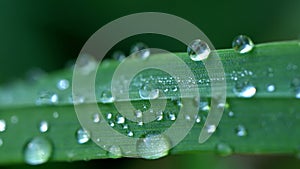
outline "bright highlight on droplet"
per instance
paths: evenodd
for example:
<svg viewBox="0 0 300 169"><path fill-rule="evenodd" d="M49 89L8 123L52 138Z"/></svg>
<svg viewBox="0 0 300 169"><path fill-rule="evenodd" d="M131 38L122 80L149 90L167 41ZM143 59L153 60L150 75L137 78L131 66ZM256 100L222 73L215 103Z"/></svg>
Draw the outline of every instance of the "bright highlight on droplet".
<svg viewBox="0 0 300 169"><path fill-rule="evenodd" d="M247 53L251 51L253 49L254 45L251 39L247 36L243 35L238 35L240 36L235 37L232 43L232 48L237 51L237 52L242 54Z"/></svg>
<svg viewBox="0 0 300 169"><path fill-rule="evenodd" d="M209 54L210 54L211 50L208 45L207 43L202 40L198 39L197 39L193 41L189 44L189 45L187 49L187 52L191 59L195 61L200 61L208 58Z"/></svg>

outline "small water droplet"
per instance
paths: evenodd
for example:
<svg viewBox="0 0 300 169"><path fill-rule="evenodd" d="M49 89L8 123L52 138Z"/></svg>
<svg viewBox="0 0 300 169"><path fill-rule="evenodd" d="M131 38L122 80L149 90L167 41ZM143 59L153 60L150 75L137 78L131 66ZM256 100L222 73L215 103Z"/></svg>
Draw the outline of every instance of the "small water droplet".
<svg viewBox="0 0 300 169"><path fill-rule="evenodd" d="M267 91L270 92L274 92L275 90L275 85L271 84L267 86Z"/></svg>
<svg viewBox="0 0 300 169"><path fill-rule="evenodd" d="M200 123L201 121L201 117L198 115L196 115L195 121L196 123Z"/></svg>
<svg viewBox="0 0 300 169"><path fill-rule="evenodd" d="M26 144L24 151L24 159L27 164L33 165L37 165L45 163L48 161L52 154L52 145L49 140L43 137L35 137Z"/></svg>
<svg viewBox="0 0 300 169"><path fill-rule="evenodd" d="M6 124L5 120L2 120L1 118L0 123L0 132L4 132L6 129Z"/></svg>
<svg viewBox="0 0 300 169"><path fill-rule="evenodd" d="M72 96L74 97L70 97L70 102L76 105L81 104L85 102L85 97L83 96Z"/></svg>
<svg viewBox="0 0 300 169"><path fill-rule="evenodd" d="M123 129L128 129L128 125L126 124L124 124L123 127Z"/></svg>
<svg viewBox="0 0 300 169"><path fill-rule="evenodd" d="M15 116L11 116L10 120L12 124L17 124L19 120L19 118L18 117L14 115Z"/></svg>
<svg viewBox="0 0 300 169"><path fill-rule="evenodd" d="M247 135L247 131L245 127L241 125L238 125L238 126L235 130L237 136L242 137L243 137Z"/></svg>
<svg viewBox="0 0 300 169"><path fill-rule="evenodd" d="M70 84L68 80L64 79L62 79L58 81L57 84L57 88L60 90L64 90L68 89Z"/></svg>
<svg viewBox="0 0 300 169"><path fill-rule="evenodd" d="M233 150L228 144L222 143L218 143L220 144L217 144L216 148L217 152L220 156L228 156L232 154Z"/></svg>
<svg viewBox="0 0 300 169"><path fill-rule="evenodd" d="M153 86L149 84L144 84L146 85L142 85L142 86L139 90L139 94L142 99L147 99L147 100L151 99L155 99L159 97L159 89L154 88Z"/></svg>
<svg viewBox="0 0 300 169"><path fill-rule="evenodd" d="M3 144L3 141L0 137L0 148Z"/></svg>
<svg viewBox="0 0 300 169"><path fill-rule="evenodd" d="M118 158L122 157L122 151L120 147L116 145L113 145L109 147L108 152L108 156L111 158Z"/></svg>
<svg viewBox="0 0 300 169"><path fill-rule="evenodd" d="M131 131L130 131L126 134L128 135L126 136L133 137L134 133Z"/></svg>
<svg viewBox="0 0 300 169"><path fill-rule="evenodd" d="M99 123L101 119L100 120L100 116L99 113L95 113L92 115L92 119L94 123Z"/></svg>
<svg viewBox="0 0 300 169"><path fill-rule="evenodd" d="M112 113L108 113L106 117L109 121L112 117Z"/></svg>
<svg viewBox="0 0 300 169"><path fill-rule="evenodd" d="M168 155L171 145L170 141L166 136L162 135L149 134L144 138L140 138L137 142L136 147L137 145L137 151L139 156L145 159L157 159L165 156Z"/></svg>
<svg viewBox="0 0 300 169"><path fill-rule="evenodd" d="M175 121L176 120L176 116L173 112L169 112L169 118L171 121Z"/></svg>
<svg viewBox="0 0 300 169"><path fill-rule="evenodd" d="M163 118L163 112L162 111L158 111L157 113L156 111L156 119L157 121L161 121Z"/></svg>
<svg viewBox="0 0 300 169"><path fill-rule="evenodd" d="M210 54L211 50L206 42L199 39L195 39L197 40L192 41L189 45L187 49L187 52L190 58L194 61L200 61L208 58L209 54Z"/></svg>
<svg viewBox="0 0 300 169"><path fill-rule="evenodd" d="M118 116L117 117L116 123L119 124L124 124L125 122L125 117L124 117L120 115Z"/></svg>
<svg viewBox="0 0 300 169"><path fill-rule="evenodd" d="M242 54L244 53L248 53L249 52L253 49L254 45L251 39L247 36L243 35L238 35L240 36L235 37L232 43L232 45L233 49L234 49L238 52Z"/></svg>
<svg viewBox="0 0 300 169"><path fill-rule="evenodd" d="M111 91L107 90L105 90L101 93L100 98L100 102L105 103L112 103L116 100L115 99L112 95Z"/></svg>
<svg viewBox="0 0 300 169"><path fill-rule="evenodd" d="M116 125L112 122L109 122L109 124L112 128L113 127Z"/></svg>
<svg viewBox="0 0 300 169"><path fill-rule="evenodd" d="M148 46L143 43L140 42L135 44L131 47L130 53L133 54L134 52L134 55L132 56L137 57L142 59L146 59L150 56L150 52L151 53L149 48L148 47Z"/></svg>
<svg viewBox="0 0 300 169"><path fill-rule="evenodd" d="M53 112L53 118L57 119L58 117L59 119L59 113L57 112Z"/></svg>
<svg viewBox="0 0 300 169"><path fill-rule="evenodd" d="M76 133L77 141L79 144L83 144L89 141L90 140L90 136L89 132L81 128L82 129L78 129Z"/></svg>
<svg viewBox="0 0 300 169"><path fill-rule="evenodd" d="M41 121L39 125L39 131L42 133L44 133L48 131L49 126L47 121Z"/></svg>
<svg viewBox="0 0 300 169"><path fill-rule="evenodd" d="M229 117L234 117L234 112L233 111L229 111L228 114Z"/></svg>
<svg viewBox="0 0 300 169"><path fill-rule="evenodd" d="M244 83L236 83L236 84L233 89L233 93L234 92L236 96L245 98L249 98L253 97L256 93L256 88L251 84L246 82Z"/></svg>
<svg viewBox="0 0 300 169"><path fill-rule="evenodd" d="M295 97L298 99L300 99L300 78L294 78L291 83L291 87L292 87L295 93Z"/></svg>
<svg viewBox="0 0 300 169"><path fill-rule="evenodd" d="M38 105L47 104L57 104L59 99L57 94L52 92L46 91L42 91L44 92L41 92L36 101L37 106Z"/></svg>
<svg viewBox="0 0 300 169"><path fill-rule="evenodd" d="M123 52L119 51L115 51L114 53L113 51L112 58L114 59L121 62L122 61L126 58L126 56Z"/></svg>
<svg viewBox="0 0 300 169"><path fill-rule="evenodd" d="M210 134L215 132L216 130L216 125L207 125L206 127L207 133L209 133Z"/></svg>

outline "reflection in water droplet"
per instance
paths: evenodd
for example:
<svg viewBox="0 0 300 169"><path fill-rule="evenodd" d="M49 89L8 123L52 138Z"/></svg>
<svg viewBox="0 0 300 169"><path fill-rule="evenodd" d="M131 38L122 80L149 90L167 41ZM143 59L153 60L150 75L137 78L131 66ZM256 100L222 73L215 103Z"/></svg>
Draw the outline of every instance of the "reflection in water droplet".
<svg viewBox="0 0 300 169"><path fill-rule="evenodd" d="M123 52L119 51L115 51L114 53L113 51L112 58L118 61L123 61L126 57L126 56Z"/></svg>
<svg viewBox="0 0 300 169"><path fill-rule="evenodd" d="M99 123L101 119L100 120L100 116L99 113L95 113L92 115L92 119L94 123Z"/></svg>
<svg viewBox="0 0 300 169"><path fill-rule="evenodd" d="M29 143L25 146L24 153L24 159L27 164L33 165L37 165L42 164L48 161L52 154L52 145L50 142L50 141L43 137L36 137L29 141Z"/></svg>
<svg viewBox="0 0 300 169"><path fill-rule="evenodd" d="M152 85L148 84L144 85L142 85L142 86L139 90L139 94L142 99L147 99L147 100L151 99L155 99L159 97L159 89L155 89Z"/></svg>
<svg viewBox="0 0 300 169"><path fill-rule="evenodd" d="M0 132L4 132L6 129L6 124L5 120L2 120L1 118L0 123Z"/></svg>
<svg viewBox="0 0 300 169"><path fill-rule="evenodd" d="M221 156L227 156L232 154L233 150L228 144L223 143L219 143L218 145L217 143L216 150L217 148L217 153Z"/></svg>
<svg viewBox="0 0 300 169"><path fill-rule="evenodd" d="M137 147L137 151L139 156L146 159L157 159L165 156L168 155L171 145L170 141L166 136L162 135L159 135L149 134L144 138L140 138L137 143L136 145Z"/></svg>
<svg viewBox="0 0 300 169"><path fill-rule="evenodd" d="M247 83L236 83L236 84L233 89L234 94L239 97L245 98L249 98L253 97L256 93L256 88L252 85L246 82Z"/></svg>
<svg viewBox="0 0 300 169"><path fill-rule="evenodd" d="M122 157L122 152L120 147L116 145L113 145L109 147L108 152L108 156L111 158L118 158Z"/></svg>
<svg viewBox="0 0 300 169"><path fill-rule="evenodd" d="M77 141L79 144L83 144L89 141L90 140L90 136L89 132L81 128L82 129L78 129L76 133Z"/></svg>
<svg viewBox="0 0 300 169"><path fill-rule="evenodd" d="M242 54L244 53L248 53L249 52L253 49L254 45L251 39L248 37L244 35L240 35L236 37L235 37L232 43L232 45L233 49L234 49L238 52Z"/></svg>
<svg viewBox="0 0 300 169"><path fill-rule="evenodd" d="M216 130L216 126L214 125L207 125L206 128L207 133L211 134L215 132Z"/></svg>
<svg viewBox="0 0 300 169"><path fill-rule="evenodd" d="M246 136L247 135L247 131L245 127L241 125L239 125L235 130L237 136L242 137Z"/></svg>
<svg viewBox="0 0 300 169"><path fill-rule="evenodd" d="M142 59L146 59L150 56L150 52L151 53L149 48L148 47L148 46L143 43L140 42L135 44L131 47L130 53L134 55L131 56L137 57Z"/></svg>
<svg viewBox="0 0 300 169"><path fill-rule="evenodd" d="M41 121L39 125L39 131L42 133L44 133L48 131L49 125L48 127L48 122L46 121Z"/></svg>
<svg viewBox="0 0 300 169"><path fill-rule="evenodd" d="M187 52L190 57L193 61L200 61L208 58L209 54L210 54L211 50L206 42L203 41L199 39L195 39L197 40L192 41L189 45L187 49Z"/></svg>
<svg viewBox="0 0 300 169"><path fill-rule="evenodd" d="M112 103L116 100L115 99L112 95L111 91L107 90L105 90L101 93L100 98L100 102L103 103Z"/></svg>
<svg viewBox="0 0 300 169"><path fill-rule="evenodd" d="M68 89L70 84L69 85L69 81L65 79L62 79L58 81L57 84L57 88L60 90L64 90Z"/></svg>

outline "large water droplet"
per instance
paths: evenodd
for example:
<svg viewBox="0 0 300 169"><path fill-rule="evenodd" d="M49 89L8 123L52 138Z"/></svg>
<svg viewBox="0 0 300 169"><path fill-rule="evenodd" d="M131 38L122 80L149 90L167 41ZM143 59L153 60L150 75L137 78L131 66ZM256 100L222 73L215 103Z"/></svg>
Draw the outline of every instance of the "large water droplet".
<svg viewBox="0 0 300 169"><path fill-rule="evenodd" d="M1 118L0 123L0 132L4 132L6 129L6 124L5 120L2 120Z"/></svg>
<svg viewBox="0 0 300 169"><path fill-rule="evenodd" d="M233 150L228 144L222 143L218 143L220 144L217 144L216 148L217 152L220 156L227 156L232 154Z"/></svg>
<svg viewBox="0 0 300 169"><path fill-rule="evenodd" d="M42 164L48 161L52 154L52 145L49 140L43 137L36 137L29 141L29 143L25 146L24 153L24 159L27 164L33 165L37 165Z"/></svg>
<svg viewBox="0 0 300 169"><path fill-rule="evenodd" d="M64 79L62 79L58 81L57 84L57 88L60 90L64 90L68 89L70 84L68 80Z"/></svg>
<svg viewBox="0 0 300 169"><path fill-rule="evenodd" d="M238 125L238 126L235 130L237 136L242 137L247 136L247 132L246 128L242 125Z"/></svg>
<svg viewBox="0 0 300 169"><path fill-rule="evenodd" d="M150 52L151 53L149 48L148 47L148 46L143 43L140 42L135 44L131 47L130 53L133 54L134 57L137 57L142 59L146 59L150 56Z"/></svg>
<svg viewBox="0 0 300 169"><path fill-rule="evenodd" d="M238 52L242 54L244 53L248 53L249 52L253 49L254 45L251 39L247 36L243 35L238 35L240 36L235 37L232 43L232 45L233 49L234 49Z"/></svg>
<svg viewBox="0 0 300 169"><path fill-rule="evenodd" d="M139 90L139 94L142 99L147 99L147 100L151 99L155 99L159 97L159 89L154 88L152 85L148 84L144 85L142 85L142 86Z"/></svg>
<svg viewBox="0 0 300 169"><path fill-rule="evenodd" d="M100 98L100 102L105 103L112 103L116 100L115 99L112 95L111 91L107 90L105 90L101 93Z"/></svg>
<svg viewBox="0 0 300 169"><path fill-rule="evenodd" d="M123 52L119 51L115 51L114 53L113 51L112 58L118 61L123 61L126 57L126 56Z"/></svg>
<svg viewBox="0 0 300 169"><path fill-rule="evenodd" d="M146 159L157 159L165 156L169 154L168 153L171 147L171 145L170 141L166 136L162 135L149 134L144 138L139 139L136 146L137 146L137 151L139 156Z"/></svg>
<svg viewBox="0 0 300 169"><path fill-rule="evenodd" d="M247 82L243 82L245 83L236 83L236 84L233 89L233 93L234 92L236 96L245 98L249 98L253 97L256 93L256 88L251 84Z"/></svg>
<svg viewBox="0 0 300 169"><path fill-rule="evenodd" d="M81 128L82 129L78 129L76 133L77 141L79 144L83 144L89 141L90 139L90 135L88 131Z"/></svg>
<svg viewBox="0 0 300 169"><path fill-rule="evenodd" d="M39 129L41 133L44 133L48 131L49 126L47 121L41 121L39 125Z"/></svg>
<svg viewBox="0 0 300 169"><path fill-rule="evenodd" d="M191 59L195 61L200 61L208 58L209 55L211 51L207 43L199 39L195 39L197 40L192 41L189 45L187 49L187 52Z"/></svg>

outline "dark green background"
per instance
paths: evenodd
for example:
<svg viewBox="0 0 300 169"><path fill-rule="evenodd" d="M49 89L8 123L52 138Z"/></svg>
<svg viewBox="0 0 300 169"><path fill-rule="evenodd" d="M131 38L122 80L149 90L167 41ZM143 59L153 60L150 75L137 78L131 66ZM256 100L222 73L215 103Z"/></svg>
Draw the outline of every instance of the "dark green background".
<svg viewBox="0 0 300 169"><path fill-rule="evenodd" d="M55 0L51 1L19 0L1 0L0 5L0 82L6 82L18 78L23 78L27 71L35 67L40 68L48 72L63 68L68 60L75 59L86 40L97 30L107 23L122 16L138 12L163 12L173 14L183 18L198 26L209 38L217 49L231 47L231 42L234 36L241 34L249 35L255 43L284 40L298 39L300 35L300 0L281 1L283 0L268 1L259 0L245 1L237 0L229 1L213 0L201 1L182 0L164 1L139 1L135 0L121 1L61 1ZM284 168L289 168L299 168L299 160L293 157L269 157L265 158L244 156L237 156L226 158L222 158L209 154L189 155L174 156L152 162L141 160L101 160L97 161L61 164L46 164L46 168L77 166L77 168L89 167L102 168L106 167L119 168L159 168L179 168L183 167L188 168L241 168L245 169L260 168ZM185 51L185 48L171 41L145 37L145 40L150 47L158 47L165 48L171 51ZM119 45L122 50L128 50L130 43ZM134 42L134 37L130 42Z"/></svg>

